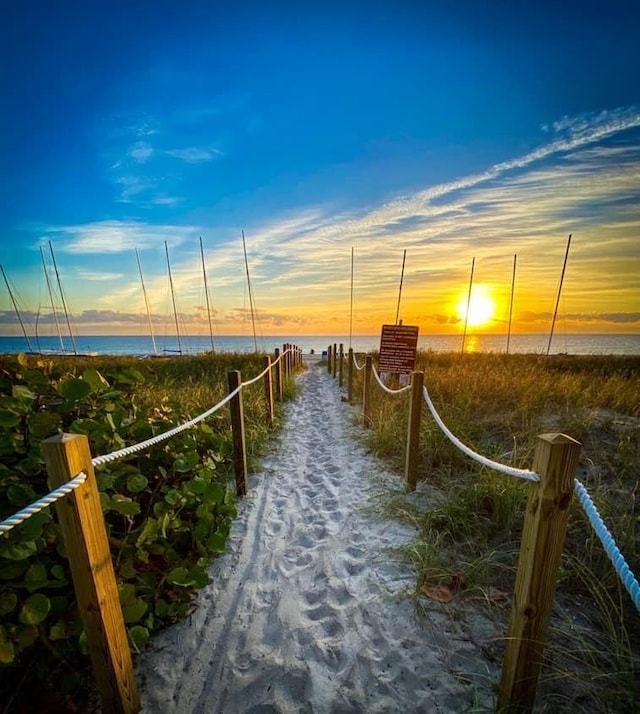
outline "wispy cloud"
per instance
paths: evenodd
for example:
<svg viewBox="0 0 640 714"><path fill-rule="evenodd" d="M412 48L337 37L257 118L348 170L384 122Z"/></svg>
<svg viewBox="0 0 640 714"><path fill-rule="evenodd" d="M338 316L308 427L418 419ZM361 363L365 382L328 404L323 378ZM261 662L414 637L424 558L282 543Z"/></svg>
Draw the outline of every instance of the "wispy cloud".
<svg viewBox="0 0 640 714"><path fill-rule="evenodd" d="M84 270L80 270L76 273L78 277L83 280L101 282L114 282L123 278L124 277L123 273L101 272L97 272Z"/></svg>
<svg viewBox="0 0 640 714"><path fill-rule="evenodd" d="M79 255L86 254L112 254L133 251L135 247L142 249L156 247L166 240L169 246L177 246L187 239L197 238L198 228L191 226L163 225L151 225L139 222L115 221L103 221L87 224L64 226L55 226L45 229L48 238L54 238L60 251L64 253Z"/></svg>
<svg viewBox="0 0 640 714"><path fill-rule="evenodd" d="M188 163L194 163L207 162L220 157L224 155L222 151L216 148L210 147L187 147L189 148L167 150L165 153L170 156Z"/></svg>

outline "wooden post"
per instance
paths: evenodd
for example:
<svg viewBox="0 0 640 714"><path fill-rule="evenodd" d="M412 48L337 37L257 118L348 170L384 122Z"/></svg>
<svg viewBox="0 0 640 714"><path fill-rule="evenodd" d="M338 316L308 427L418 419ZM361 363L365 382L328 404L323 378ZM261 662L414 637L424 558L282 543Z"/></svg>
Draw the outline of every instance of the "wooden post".
<svg viewBox="0 0 640 714"><path fill-rule="evenodd" d="M327 369L329 374L331 374L332 370L332 349L331 345L328 346L327 355Z"/></svg>
<svg viewBox="0 0 640 714"><path fill-rule="evenodd" d="M405 464L405 476L408 491L414 491L416 487L419 456L419 441L423 395L424 373L419 371L414 371L411 375L411 396L409 404L409 410L407 440Z"/></svg>
<svg viewBox="0 0 640 714"><path fill-rule="evenodd" d="M498 699L498 712L530 712L533 707L552 609L570 505L574 490L574 476L582 444L563 434L553 433L538 436L532 469L540 475L540 483L531 487L525 518L509 630Z"/></svg>
<svg viewBox="0 0 640 714"><path fill-rule="evenodd" d="M349 347L348 354L347 379L348 383L348 394L347 398L349 403L352 403L353 397L353 375L354 365L353 361L354 357L353 349Z"/></svg>
<svg viewBox="0 0 640 714"><path fill-rule="evenodd" d="M286 381L289 375L288 368L288 355L286 354L287 348L287 343L283 343L283 360L282 358L283 365L283 379Z"/></svg>
<svg viewBox="0 0 640 714"><path fill-rule="evenodd" d="M363 400L362 413L364 426L369 426L371 422L371 412L370 397L371 387L372 365L372 355L366 355L365 362L363 385Z"/></svg>
<svg viewBox="0 0 640 714"><path fill-rule="evenodd" d="M242 392L240 391L230 400L230 407L232 434L233 450L233 458L236 487L236 495L241 496L246 495L248 490L247 477L247 463L243 411ZM228 385L229 393L233 392L242 382L240 370L232 370L228 372Z"/></svg>
<svg viewBox="0 0 640 714"><path fill-rule="evenodd" d="M333 345L333 353L332 374L332 375L335 380L337 368L337 356L338 354L337 349L337 345L335 342Z"/></svg>
<svg viewBox="0 0 640 714"><path fill-rule="evenodd" d="M264 376L265 392L269 426L273 428L274 422L274 407L273 386L271 366L271 358L268 354L263 357L263 366L267 371Z"/></svg>
<svg viewBox="0 0 640 714"><path fill-rule="evenodd" d="M342 387L343 385L343 372L344 352L344 348L343 343L340 343L339 348L339 386Z"/></svg>
<svg viewBox="0 0 640 714"><path fill-rule="evenodd" d="M275 356L274 360L275 364L275 395L279 402L282 402L283 397L282 386L282 360L279 360L280 354L279 348L275 348Z"/></svg>
<svg viewBox="0 0 640 714"><path fill-rule="evenodd" d="M86 435L60 434L42 441L42 451L47 469L49 486L53 489L69 481L83 471L87 476L86 481L55 504L68 558L79 611L87 636L89 652L104 712L121 714L139 712L140 704L122 610L88 441Z"/></svg>

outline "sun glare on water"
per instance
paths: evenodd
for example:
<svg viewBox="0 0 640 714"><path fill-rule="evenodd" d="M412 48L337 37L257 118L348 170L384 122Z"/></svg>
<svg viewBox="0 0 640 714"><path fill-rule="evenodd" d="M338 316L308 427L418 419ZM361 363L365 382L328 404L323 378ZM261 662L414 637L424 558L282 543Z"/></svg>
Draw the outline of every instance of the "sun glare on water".
<svg viewBox="0 0 640 714"><path fill-rule="evenodd" d="M465 293L457 304L456 308L458 316L462 321L467 320L467 326L472 327L482 326L489 322L493 317L495 312L495 303L489 291L486 287L480 285L472 289L467 316L467 294Z"/></svg>

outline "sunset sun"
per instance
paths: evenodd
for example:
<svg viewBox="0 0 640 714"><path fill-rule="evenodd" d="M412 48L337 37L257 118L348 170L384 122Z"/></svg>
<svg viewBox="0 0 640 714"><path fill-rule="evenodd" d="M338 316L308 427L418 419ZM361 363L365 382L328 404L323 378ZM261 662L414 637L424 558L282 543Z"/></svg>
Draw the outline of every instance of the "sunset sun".
<svg viewBox="0 0 640 714"><path fill-rule="evenodd" d="M467 326L472 327L482 326L491 320L495 311L495 303L487 288L480 286L476 286L472 291L467 315L467 295L465 294L457 304L456 309L458 317L463 321L467 319Z"/></svg>

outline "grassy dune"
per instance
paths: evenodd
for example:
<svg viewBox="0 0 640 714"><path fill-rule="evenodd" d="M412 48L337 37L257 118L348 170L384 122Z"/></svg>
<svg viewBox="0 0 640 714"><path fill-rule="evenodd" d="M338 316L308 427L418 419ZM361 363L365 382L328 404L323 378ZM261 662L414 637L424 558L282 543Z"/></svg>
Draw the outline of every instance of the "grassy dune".
<svg viewBox="0 0 640 714"><path fill-rule="evenodd" d="M462 441L480 453L507 464L530 469L537 434L561 430L584 444L577 476L585 484L634 573L640 574L640 357L602 357L469 354L463 355L420 353L416 368L425 372L425 383L435 406L445 423ZM416 596L418 605L426 607L425 593L438 592L439 586L454 594L454 603L468 600L480 601L498 618L507 619L529 484L480 466L463 455L445 438L423 405L421 432L419 489L427 490L430 498L409 500L400 495L387 498L387 510L417 526L418 536L405 555L417 566ZM640 705L640 617L620 583L579 504L574 500L559 578L558 593L541 689L556 708L577 707L577 711L632 712ZM402 471L407 423L407 396L388 396L372 381L372 424L366 437L372 450ZM362 372L358 372L354 394L361 395ZM501 662L503 643L496 643L495 656Z"/></svg>

